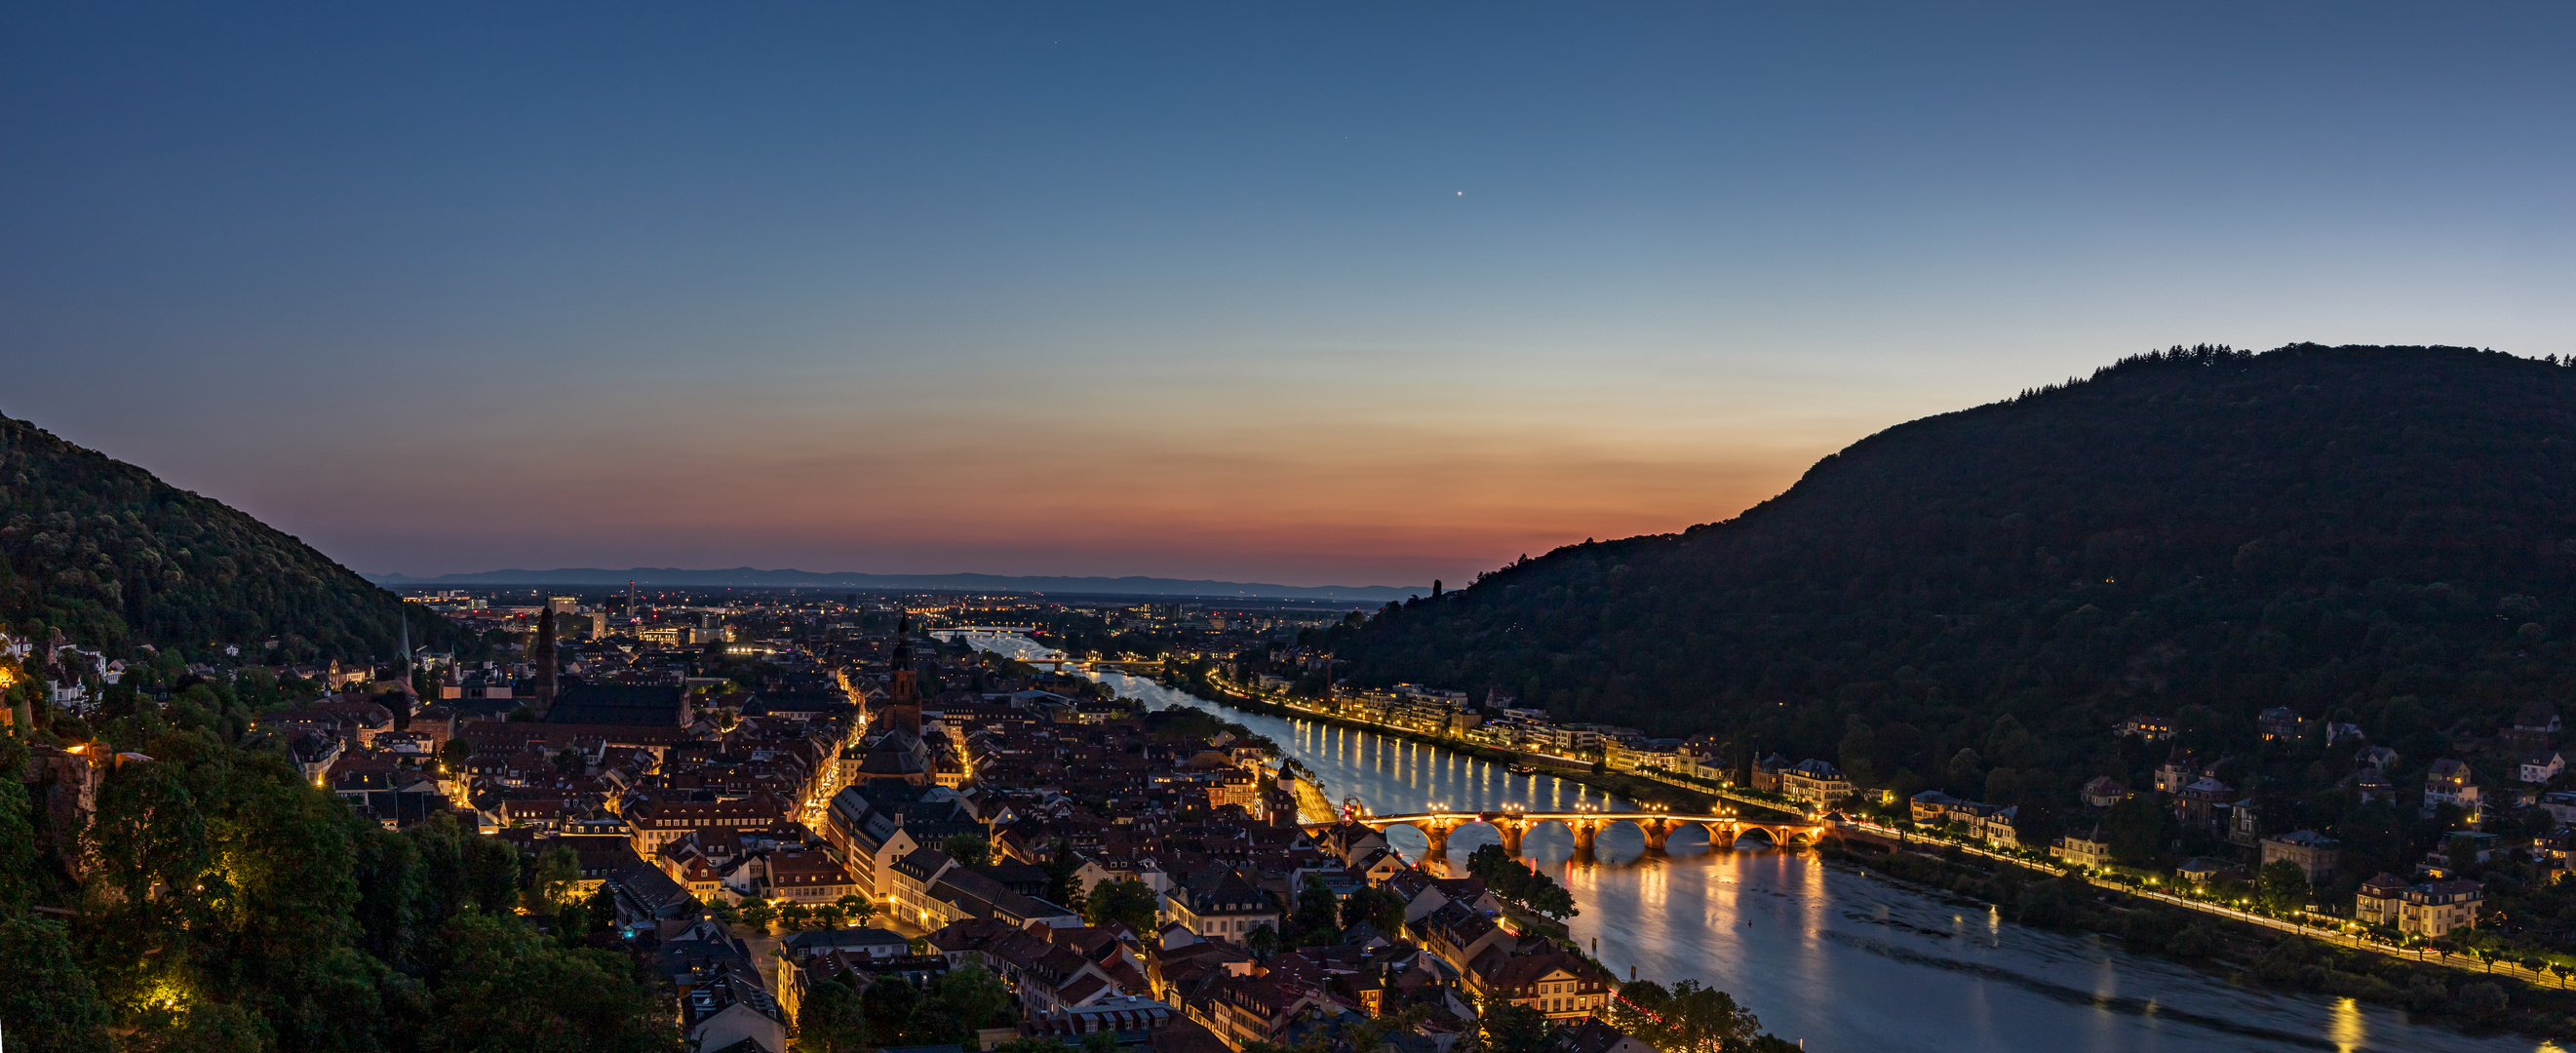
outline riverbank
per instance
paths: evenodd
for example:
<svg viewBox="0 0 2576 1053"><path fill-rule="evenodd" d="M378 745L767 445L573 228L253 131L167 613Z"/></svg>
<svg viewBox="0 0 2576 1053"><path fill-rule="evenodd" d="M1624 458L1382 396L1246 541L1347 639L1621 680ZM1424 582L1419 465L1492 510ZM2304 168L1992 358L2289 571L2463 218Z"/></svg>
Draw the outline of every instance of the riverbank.
<svg viewBox="0 0 2576 1053"><path fill-rule="evenodd" d="M1825 846L1819 853L1830 862L1859 866L1892 879L1984 904L2008 921L2028 927L2097 934L2123 940L2133 952L2164 955L2240 984L2354 999L2436 1018L2465 1029L2517 1032L2543 1038L2576 1038L2576 992L2530 984L2513 977L2471 972L2392 957L2211 914L2067 875L2045 872L2004 859L1972 855L1947 845L1933 852L1845 843Z"/></svg>
<svg viewBox="0 0 2576 1053"><path fill-rule="evenodd" d="M2319 1049L2403 1053L2533 1053L2535 1042L2488 1030L2468 1034L2376 1001L2272 987L2089 931L2012 924L2005 913L1948 890L1902 880L1810 851L1737 850L1677 841L1669 854L1646 853L1635 829L1618 825L1600 833L1597 854L1576 860L1570 832L1552 825L1526 835L1523 859L1563 883L1581 908L1568 922L1573 942L1621 977L1697 978L1760 1013L1766 1030L1820 1049L1865 1049L1881 1053L1947 1053L1962 1048L2008 1053L2311 1053ZM1187 706L1249 727L1314 774L1335 803L1351 796L1383 811L1418 810L1435 801L1469 812L1511 807L1556 811L1614 804L1602 790L1556 778L1554 770L1516 776L1495 758L1473 756L1436 741L1290 711L1221 703L1142 676L1103 673L1120 695L1161 707ZM1471 826L1449 842L1453 866L1494 835ZM1395 827L1388 838L1409 854L1427 847L1410 828Z"/></svg>
<svg viewBox="0 0 2576 1053"><path fill-rule="evenodd" d="M1500 765L1536 762L1518 753L1412 730L1360 721L1271 702L1236 692L1203 677L1169 675L1170 686L1226 708L1289 720L1300 720L1434 746L1459 755ZM1722 802L1774 812L1783 820L1804 818L1770 803L1614 771L1601 772L1549 763L1539 766L1548 775L1559 780L1584 785L1634 802L1666 804L1678 810L1701 811L1716 809Z"/></svg>

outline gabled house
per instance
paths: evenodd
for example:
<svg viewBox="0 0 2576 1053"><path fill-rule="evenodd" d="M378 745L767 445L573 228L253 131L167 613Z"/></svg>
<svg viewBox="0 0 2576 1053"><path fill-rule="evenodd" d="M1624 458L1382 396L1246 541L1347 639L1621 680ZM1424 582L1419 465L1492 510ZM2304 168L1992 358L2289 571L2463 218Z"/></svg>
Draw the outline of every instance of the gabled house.
<svg viewBox="0 0 2576 1053"><path fill-rule="evenodd" d="M2427 771L2421 814L2430 818L2437 808L2446 804L2458 807L2469 814L2473 823L2482 808L2482 793L2468 764L2455 759L2445 758L2434 761Z"/></svg>
<svg viewBox="0 0 2576 1053"><path fill-rule="evenodd" d="M2085 784L2079 793L2083 801L2089 807L2108 808L2116 805L2128 795L2127 787L2118 780L2106 775L2096 777Z"/></svg>
<svg viewBox="0 0 2576 1053"><path fill-rule="evenodd" d="M1571 1023L1603 1014L1618 981L1594 963L1571 953L1553 951L1521 956L1489 954L1480 957L1469 972L1470 985L1487 998L1536 1009L1553 1021Z"/></svg>
<svg viewBox="0 0 2576 1053"><path fill-rule="evenodd" d="M1185 874L1161 896L1160 920L1177 922L1200 938L1238 943L1255 930L1266 926L1277 932L1281 914L1272 898L1228 865L1211 865Z"/></svg>

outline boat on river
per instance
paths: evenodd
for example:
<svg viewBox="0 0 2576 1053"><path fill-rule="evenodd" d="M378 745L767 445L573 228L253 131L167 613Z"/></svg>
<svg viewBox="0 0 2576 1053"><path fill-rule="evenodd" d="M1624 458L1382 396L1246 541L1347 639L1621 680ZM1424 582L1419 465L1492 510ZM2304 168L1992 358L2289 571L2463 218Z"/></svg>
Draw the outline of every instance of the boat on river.
<svg viewBox="0 0 2576 1053"><path fill-rule="evenodd" d="M1513 775L1535 775L1539 769L1534 765L1524 762L1518 762L1508 765L1507 770Z"/></svg>

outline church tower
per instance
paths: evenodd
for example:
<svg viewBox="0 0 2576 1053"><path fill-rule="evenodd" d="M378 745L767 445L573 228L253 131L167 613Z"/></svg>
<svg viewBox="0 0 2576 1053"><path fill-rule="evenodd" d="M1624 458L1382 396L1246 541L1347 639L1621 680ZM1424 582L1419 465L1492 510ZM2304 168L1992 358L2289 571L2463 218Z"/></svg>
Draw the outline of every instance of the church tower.
<svg viewBox="0 0 2576 1053"><path fill-rule="evenodd" d="M886 714L892 726L901 728L917 736L921 733L922 709L913 655L909 645L909 616L902 616L899 621L895 644L890 660L891 676Z"/></svg>
<svg viewBox="0 0 2576 1053"><path fill-rule="evenodd" d="M540 612L533 655L535 699L533 710L538 721L544 721L556 698L558 682L558 645L556 615L551 605Z"/></svg>

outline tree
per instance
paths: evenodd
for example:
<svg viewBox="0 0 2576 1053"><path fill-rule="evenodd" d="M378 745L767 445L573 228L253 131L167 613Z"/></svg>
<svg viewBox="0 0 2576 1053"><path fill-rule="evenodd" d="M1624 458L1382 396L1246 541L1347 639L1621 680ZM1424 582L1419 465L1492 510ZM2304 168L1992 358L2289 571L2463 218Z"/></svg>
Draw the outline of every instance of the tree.
<svg viewBox="0 0 2576 1053"><path fill-rule="evenodd" d="M2122 800L2111 808L2105 822L2105 830L2113 859L2130 866L2145 866L2152 863L2161 850L2166 814L2161 800L2153 794L2137 794Z"/></svg>
<svg viewBox="0 0 2576 1053"><path fill-rule="evenodd" d="M970 833L961 833L939 841L939 849L962 866L972 868L990 866L992 856L990 841L981 835Z"/></svg>
<svg viewBox="0 0 2576 1053"><path fill-rule="evenodd" d="M818 980L809 986L799 1007L796 1022L798 1034L793 1047L796 1053L853 1053L868 1047L866 1019L859 995L843 982L830 978Z"/></svg>
<svg viewBox="0 0 2576 1053"><path fill-rule="evenodd" d="M1552 1046L1549 1021L1541 1011L1526 1005L1496 1000L1489 1002L1478 1016L1469 1053L1548 1053Z"/></svg>
<svg viewBox="0 0 2576 1053"><path fill-rule="evenodd" d="M105 1029L110 1016L88 974L78 965L60 923L24 918L0 909L0 962L8 963L9 982L0 985L0 1033L23 1048L78 1053L106 1053L112 1047ZM14 776L0 781L15 784Z"/></svg>
<svg viewBox="0 0 2576 1053"><path fill-rule="evenodd" d="M1378 886L1363 886L1342 902L1340 919L1344 929L1366 920L1390 939L1400 938L1402 931L1406 902L1396 893Z"/></svg>
<svg viewBox="0 0 2576 1053"><path fill-rule="evenodd" d="M934 984L930 998L961 1026L959 1041L971 1041L971 1031L985 1027L999 1026L1010 1019L1013 999L1009 989L999 978L979 967L970 965L944 974Z"/></svg>
<svg viewBox="0 0 2576 1053"><path fill-rule="evenodd" d="M811 927L814 919L811 908L802 903L791 901L776 909L781 931L797 931Z"/></svg>
<svg viewBox="0 0 2576 1053"><path fill-rule="evenodd" d="M0 777L0 912L22 907L35 895L34 880L37 842L32 820L33 806L24 783L15 774L26 770L28 752L23 740L13 736L0 735L0 771L12 777Z"/></svg>
<svg viewBox="0 0 2576 1053"><path fill-rule="evenodd" d="M1083 862L1067 840L1059 839L1053 843L1051 852L1043 866L1049 877L1047 900L1077 910L1081 908L1080 900L1082 890L1078 874Z"/></svg>
<svg viewBox="0 0 2576 1053"><path fill-rule="evenodd" d="M1340 926L1336 924L1339 902L1332 891L1320 878L1309 875L1301 885L1288 930L1301 945L1313 940L1321 940L1316 945L1327 945L1337 942L1336 935Z"/></svg>
<svg viewBox="0 0 2576 1053"><path fill-rule="evenodd" d="M570 886L582 879L579 857L570 848L558 847L547 851L538 861L524 895L524 906L529 913L552 914Z"/></svg>
<svg viewBox="0 0 2576 1053"><path fill-rule="evenodd" d="M1608 1013L1611 1024L1666 1053L1725 1053L1746 1048L1761 1031L1756 1016L1734 1002L1728 993L1702 986L1695 980L1684 980L1668 989L1649 980L1623 984Z"/></svg>
<svg viewBox="0 0 2576 1053"><path fill-rule="evenodd" d="M422 1039L423 1048L446 1053L536 1053L575 1049L638 1053L666 1048L675 1038L664 1014L634 979L624 956L597 950L567 950L538 939L515 918L466 913L449 921L439 934L441 982L430 992L436 1016Z"/></svg>
<svg viewBox="0 0 2576 1053"><path fill-rule="evenodd" d="M835 901L835 905L842 911L847 923L854 925L865 925L877 911L877 904L854 894L846 894Z"/></svg>
<svg viewBox="0 0 2576 1053"><path fill-rule="evenodd" d="M764 935L768 933L770 924L778 918L778 911L767 899L753 897L742 902L739 908L739 915L744 926L756 934Z"/></svg>
<svg viewBox="0 0 2576 1053"><path fill-rule="evenodd" d="M883 1045L940 1044L936 1041L926 1042L914 1041L925 1037L915 1030L915 1010L919 1001L918 993L909 983L872 983L861 994L861 1006L871 1040Z"/></svg>
<svg viewBox="0 0 2576 1053"><path fill-rule="evenodd" d="M267 1020L257 1013L237 1004L205 1001L198 1003L178 1019L173 1027L167 1030L168 1041L159 1048L166 1053L266 1053L273 1048L276 1037Z"/></svg>
<svg viewBox="0 0 2576 1053"><path fill-rule="evenodd" d="M2286 914L2299 908L2308 901L2310 890L2305 873L2297 864L2288 860L2276 860L2262 866L2258 872L2254 896L2264 908L2276 914Z"/></svg>
<svg viewBox="0 0 2576 1053"><path fill-rule="evenodd" d="M1255 928L1244 937L1245 948L1258 960L1265 960L1277 954L1281 947L1281 940L1278 932L1269 924L1263 924Z"/></svg>
<svg viewBox="0 0 2576 1053"><path fill-rule="evenodd" d="M1084 906L1084 919L1093 926L1106 926L1113 923L1123 924L1142 938L1154 933L1158 910L1157 893L1140 881L1124 878L1100 883L1093 889Z"/></svg>
<svg viewBox="0 0 2576 1053"><path fill-rule="evenodd" d="M1468 869L1471 874L1484 880L1495 895L1528 911L1558 920L1577 914L1571 895L1547 875L1533 870L1496 843L1479 846L1469 857Z"/></svg>

